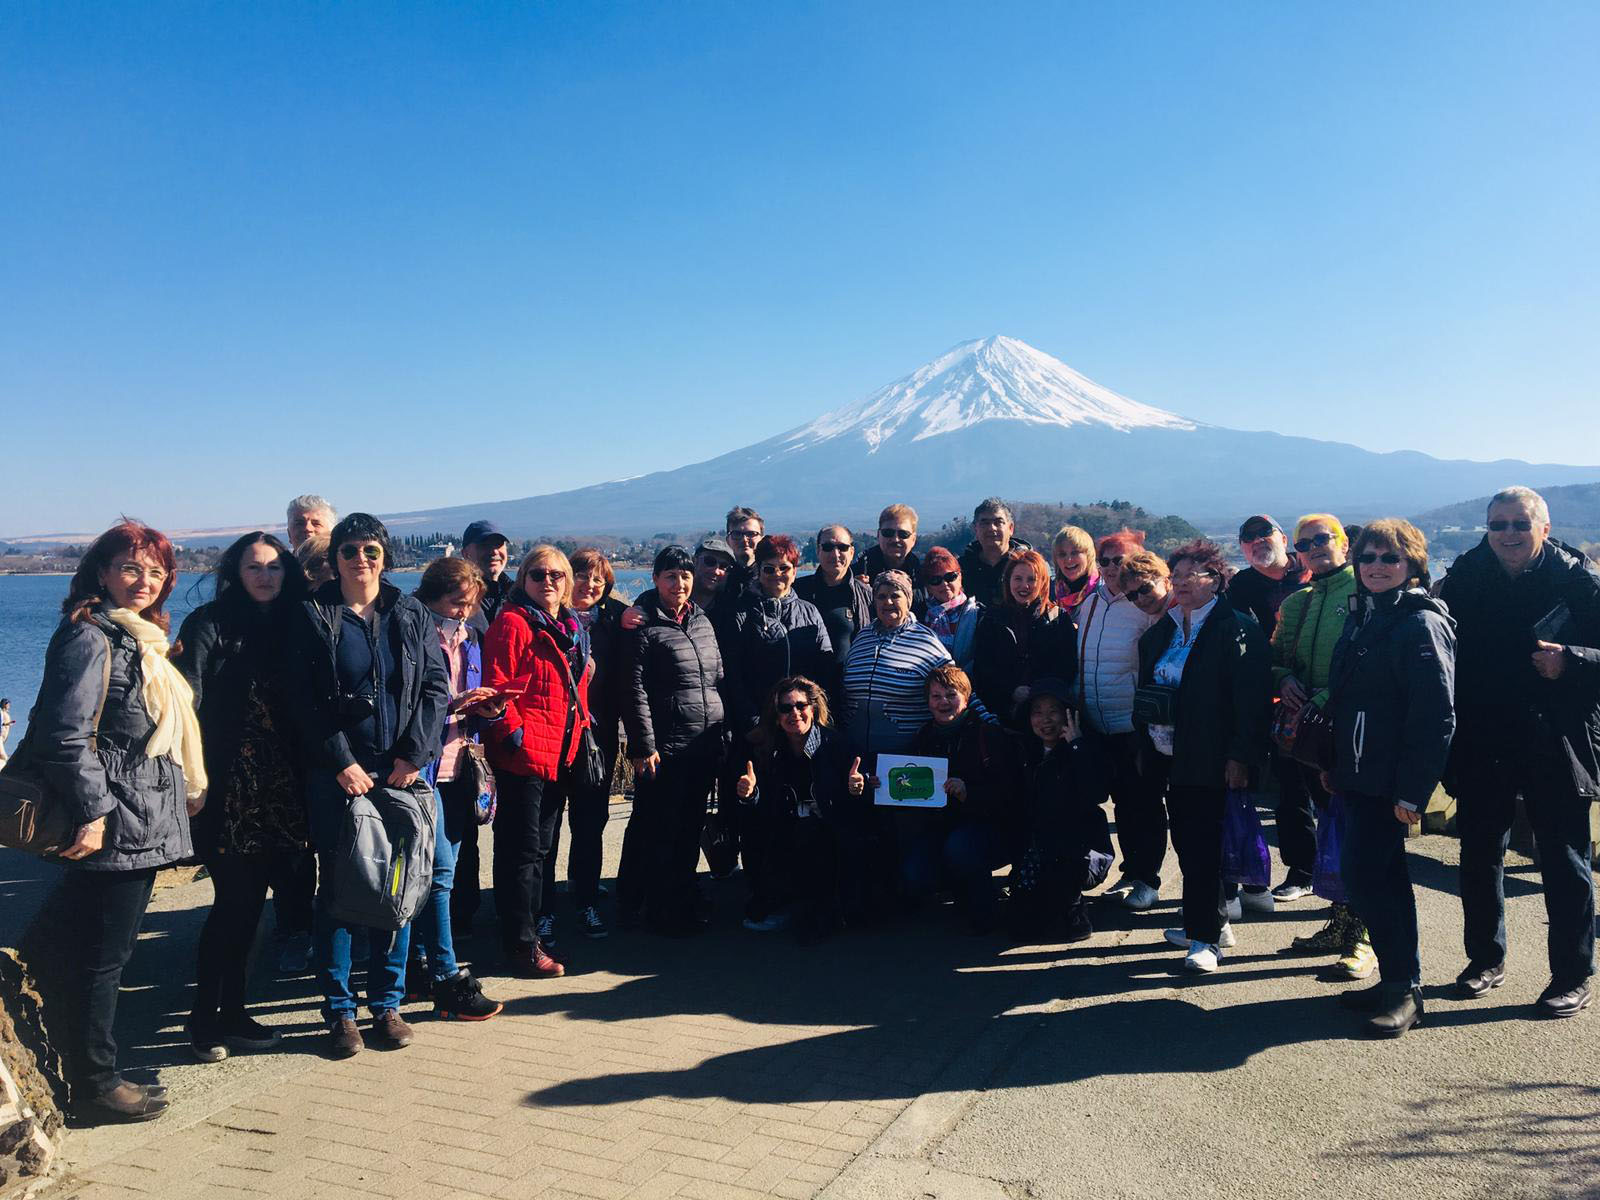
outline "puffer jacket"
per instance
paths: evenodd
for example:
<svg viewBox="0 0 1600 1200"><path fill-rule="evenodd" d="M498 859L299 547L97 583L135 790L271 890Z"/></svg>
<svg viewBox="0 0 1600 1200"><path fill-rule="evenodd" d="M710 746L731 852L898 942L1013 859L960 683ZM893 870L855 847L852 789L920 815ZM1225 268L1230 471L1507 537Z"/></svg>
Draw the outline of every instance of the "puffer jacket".
<svg viewBox="0 0 1600 1200"><path fill-rule="evenodd" d="M1077 677L1076 630L1071 617L1052 604L1040 604L1026 612L1008 604L984 609L979 620L974 657L974 690L991 712L1016 719L1015 691L1045 677L1056 679L1070 686Z"/></svg>
<svg viewBox="0 0 1600 1200"><path fill-rule="evenodd" d="M1292 593L1282 601L1278 613L1278 623L1271 639L1272 682L1276 689L1289 675L1297 678L1319 708L1323 706L1331 673L1333 650L1341 635L1357 585L1354 566L1347 564L1320 577L1313 577L1308 586Z"/></svg>
<svg viewBox="0 0 1600 1200"><path fill-rule="evenodd" d="M1333 779L1340 790L1388 799L1413 811L1423 812L1444 771L1455 726L1454 704L1455 628L1446 606L1419 590L1395 590L1379 595L1362 592L1335 649L1326 710L1335 724Z"/></svg>
<svg viewBox="0 0 1600 1200"><path fill-rule="evenodd" d="M532 677L526 691L511 698L501 718L482 725L491 766L517 775L552 780L576 758L581 730L589 725L588 689L590 684L589 636L580 626L575 643L559 637L516 596L496 616L484 641L483 685L498 688L524 677ZM576 705L568 678L569 669L577 688ZM570 610L562 609L562 617L571 617Z"/></svg>
<svg viewBox="0 0 1600 1200"><path fill-rule="evenodd" d="M1113 595L1103 580L1077 607L1079 695L1082 712L1092 730L1103 735L1125 734L1133 731L1132 711L1139 666L1138 641L1158 618L1147 615L1124 594Z"/></svg>
<svg viewBox="0 0 1600 1200"><path fill-rule="evenodd" d="M667 757L711 736L720 736L726 718L723 699L724 666L711 620L699 606L692 603L681 625L662 609L657 592L651 588L634 602L644 612L644 625L625 633L621 716L631 758L645 758L654 753Z"/></svg>
<svg viewBox="0 0 1600 1200"><path fill-rule="evenodd" d="M993 565L986 564L982 557L982 544L974 539L959 556L958 563L962 573L963 592L989 608L999 602L1001 580L1007 557L1003 556ZM1010 541L1008 551L1032 548L1031 543L1014 536Z"/></svg>
<svg viewBox="0 0 1600 1200"><path fill-rule="evenodd" d="M820 610L791 591L776 600L756 590L747 592L733 618L725 643L728 702L735 733L748 733L759 725L768 690L781 679L793 675L804 675L831 691L837 676L831 644Z"/></svg>
<svg viewBox="0 0 1600 1200"><path fill-rule="evenodd" d="M1600 795L1600 572L1577 550L1553 541L1546 542L1539 559L1514 579L1507 576L1486 540L1456 560L1438 589L1457 627L1456 694L1457 735L1453 743L1446 783L1455 795L1462 781L1497 758L1527 759L1538 741L1553 740L1579 795L1592 800ZM1558 680L1545 680L1532 668L1533 627L1564 604L1569 618L1550 640L1564 645L1565 669Z"/></svg>
<svg viewBox="0 0 1600 1200"><path fill-rule="evenodd" d="M890 630L876 620L855 639L843 668L844 724L857 754L904 753L922 726L932 718L927 702L927 676L938 666L953 660L936 633L912 619Z"/></svg>
<svg viewBox="0 0 1600 1200"><path fill-rule="evenodd" d="M64 620L54 632L46 652L42 685L24 742L11 761L34 765L66 804L73 827L106 817L103 848L88 858L71 864L72 870L131 871L165 866L193 856L182 769L168 755L150 759L142 750L155 727L143 700L143 676L136 639L106 618L96 608L80 621ZM94 715L101 702L108 655L110 672L98 734L94 729Z"/></svg>

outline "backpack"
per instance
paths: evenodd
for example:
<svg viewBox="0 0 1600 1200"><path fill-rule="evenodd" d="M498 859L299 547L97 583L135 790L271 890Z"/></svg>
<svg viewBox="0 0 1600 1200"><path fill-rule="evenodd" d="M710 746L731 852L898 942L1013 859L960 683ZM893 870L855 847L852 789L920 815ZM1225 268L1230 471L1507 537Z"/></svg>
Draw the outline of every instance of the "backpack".
<svg viewBox="0 0 1600 1200"><path fill-rule="evenodd" d="M406 926L426 903L432 885L436 811L433 789L420 780L408 789L380 787L349 801L341 827L334 866L330 912L336 920L373 929L397 931Z"/></svg>

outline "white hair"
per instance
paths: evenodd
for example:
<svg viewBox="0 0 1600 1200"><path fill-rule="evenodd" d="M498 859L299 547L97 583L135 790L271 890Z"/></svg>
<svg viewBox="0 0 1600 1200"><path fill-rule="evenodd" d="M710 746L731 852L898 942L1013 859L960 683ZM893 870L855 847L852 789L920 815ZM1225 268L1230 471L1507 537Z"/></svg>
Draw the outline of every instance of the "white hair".
<svg viewBox="0 0 1600 1200"><path fill-rule="evenodd" d="M1528 507L1536 523L1550 525L1550 518L1548 506L1544 498L1533 489L1523 486L1512 486L1499 491L1490 498L1487 511L1492 512L1493 508L1500 504L1519 504Z"/></svg>
<svg viewBox="0 0 1600 1200"><path fill-rule="evenodd" d="M303 494L296 497L288 503L286 516L289 521L293 521L297 516L308 513L325 511L333 518L337 517L337 510L322 496L315 494Z"/></svg>

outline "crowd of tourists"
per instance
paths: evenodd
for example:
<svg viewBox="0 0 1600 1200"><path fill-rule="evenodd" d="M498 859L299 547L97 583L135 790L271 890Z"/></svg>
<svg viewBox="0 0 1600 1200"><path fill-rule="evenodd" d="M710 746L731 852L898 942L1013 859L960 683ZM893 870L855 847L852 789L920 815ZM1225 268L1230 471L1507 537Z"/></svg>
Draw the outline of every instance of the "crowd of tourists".
<svg viewBox="0 0 1600 1200"><path fill-rule="evenodd" d="M390 582L391 538L380 520L301 495L288 507L288 540L254 531L228 546L215 570L214 595L171 636L165 607L178 577L172 543L156 530L125 520L93 542L73 578L17 762L42 773L71 812L61 930L80 979L68 1068L79 1107L107 1119L146 1120L166 1108L165 1090L121 1077L112 1033L118 988L161 866L203 862L216 895L198 943L188 1041L201 1061L273 1047L279 1035L250 1016L250 960L267 897L274 896L279 969L317 974L330 1055L411 1043L404 1005L428 1000L438 1017L481 1022L502 1011L455 953L479 909L479 835L488 826L500 958L474 957L500 977L553 978L613 929L689 938L711 923L708 879L740 874L743 928L809 943L947 898L973 931L1035 943L1092 937L1089 891L1138 911L1178 895L1175 966L1207 975L1225 963L1242 917L1321 894L1335 903L1325 926L1292 946L1371 986L1340 995L1373 1035L1402 1035L1423 1017L1417 921L1405 843L1441 782L1457 800L1465 955L1456 991L1475 998L1502 984L1508 967L1502 863L1519 794L1538 843L1550 929L1543 1015L1572 1016L1590 1004L1594 910L1587 811L1600 783L1600 574L1577 552L1553 540L1544 499L1514 487L1492 498L1483 539L1435 583L1423 534L1400 518L1351 527L1317 512L1286 528L1260 514L1239 526L1240 571L1214 542L1197 538L1160 557L1134 529L1098 538L1069 525L1043 553L1019 539L1004 501L980 502L969 547L918 549L917 513L902 503L885 508L865 549L843 523L816 532L816 568L801 576L801 546L744 506L728 512L721 534L656 553L649 590L625 603L605 553L537 545L512 563L509 538L488 520L466 529L461 556L433 561L409 595ZM392 844L393 887L363 888L362 863L394 812L410 813L432 848L416 911L390 919L407 860ZM627 756L634 791L613 897L602 884L602 841L620 757ZM903 757L945 762L943 795L896 800L888 775ZM1254 796L1274 793L1281 878L1269 873ZM357 961L364 960L369 1027L358 1026ZM555 901L562 825L567 829L564 905ZM1181 880L1161 878L1170 838Z"/></svg>

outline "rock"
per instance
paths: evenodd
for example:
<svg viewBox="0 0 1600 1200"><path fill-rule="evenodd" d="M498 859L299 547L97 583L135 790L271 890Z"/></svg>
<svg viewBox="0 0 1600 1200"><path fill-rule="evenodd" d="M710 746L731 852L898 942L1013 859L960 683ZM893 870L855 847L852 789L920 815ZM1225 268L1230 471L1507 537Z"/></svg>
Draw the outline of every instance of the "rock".
<svg viewBox="0 0 1600 1200"><path fill-rule="evenodd" d="M0 950L0 1197L22 1194L49 1175L65 1135L64 1121L56 1099L61 1070L42 1021L43 1004L21 964L10 950ZM41 1069L41 1055L48 1067Z"/></svg>

